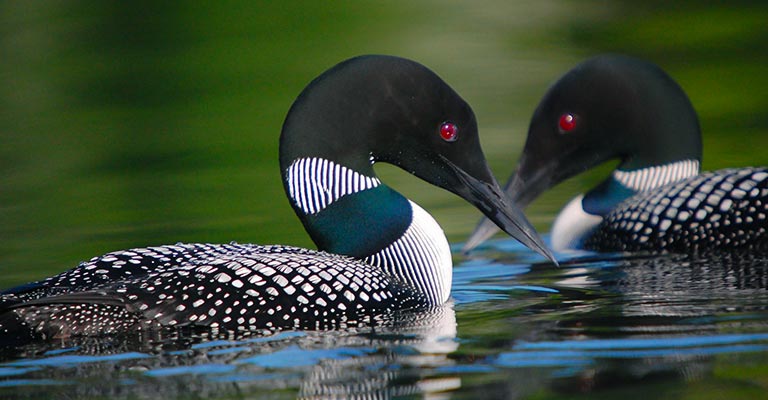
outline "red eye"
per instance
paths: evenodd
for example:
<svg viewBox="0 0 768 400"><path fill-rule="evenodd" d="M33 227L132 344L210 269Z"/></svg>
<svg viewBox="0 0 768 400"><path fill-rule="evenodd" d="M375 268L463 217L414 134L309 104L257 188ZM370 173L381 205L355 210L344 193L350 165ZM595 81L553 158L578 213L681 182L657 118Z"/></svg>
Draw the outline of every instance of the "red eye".
<svg viewBox="0 0 768 400"><path fill-rule="evenodd" d="M455 142L458 138L458 128L455 124L448 122L444 122L440 127L440 135L442 139L448 142Z"/></svg>
<svg viewBox="0 0 768 400"><path fill-rule="evenodd" d="M559 120L559 126L561 133L568 132L572 130L576 127L576 118L573 114L567 113L561 116Z"/></svg>

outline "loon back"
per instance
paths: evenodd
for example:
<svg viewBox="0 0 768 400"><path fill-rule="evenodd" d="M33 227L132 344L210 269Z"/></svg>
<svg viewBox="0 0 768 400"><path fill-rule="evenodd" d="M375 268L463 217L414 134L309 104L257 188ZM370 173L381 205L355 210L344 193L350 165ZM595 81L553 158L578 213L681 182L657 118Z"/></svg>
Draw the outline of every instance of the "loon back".
<svg viewBox="0 0 768 400"><path fill-rule="evenodd" d="M311 82L295 101L286 118L280 139L280 164L284 187L294 210L320 251L281 246L182 244L109 253L49 279L5 291L0 298L0 335L19 341L117 333L156 328L200 327L234 331L331 328L356 323L369 323L398 310L439 305L448 299L451 283L451 256L446 238L436 221L425 211L379 181L371 165L378 161L392 163L473 203L517 239L551 257L541 240L521 212L505 201L502 192L488 168L480 148L475 117L469 105L431 70L410 60L386 56L362 56L340 63Z"/></svg>
<svg viewBox="0 0 768 400"><path fill-rule="evenodd" d="M563 76L548 90L533 114L525 146L516 170L505 187L508 197L524 208L542 193L560 182L609 160L618 160L618 167L603 182L569 202L555 220L551 234L553 248L560 250L576 248L607 250L697 251L701 249L746 246L764 235L765 220L742 226L751 239L746 241L721 239L732 234L731 227L712 223L707 230L695 222L672 225L674 231L663 233L664 239L653 239L637 232L619 232L629 226L644 231L663 231L650 220L659 205L648 202L649 198L671 203L664 211L681 217L690 214L682 204L696 204L702 200L691 196L726 199L739 194L730 192L727 185L715 188L710 185L669 192L676 182L697 182L702 152L701 135L697 114L681 87L659 67L646 61L619 55L601 55L582 62ZM485 219L477 227L465 246L468 251L498 231ZM760 194L740 212L758 217L766 205ZM755 187L761 186L760 169L745 169L741 172L725 171L715 173L712 179L720 175L727 182L733 174L756 174ZM728 218L714 209L706 212L713 218ZM648 222L637 221L638 216L648 216ZM650 197L635 197L645 192ZM735 202L736 208L743 202Z"/></svg>
<svg viewBox="0 0 768 400"><path fill-rule="evenodd" d="M591 235L587 236L583 244L585 248L606 251L650 251L661 249L676 252L685 252L714 249L740 249L763 250L768 249L768 174L768 168L739 168L709 172L636 195L628 199L607 214Z"/></svg>
<svg viewBox="0 0 768 400"><path fill-rule="evenodd" d="M14 311L35 334L46 338L119 333L137 329L198 326L230 331L256 331L260 329L325 329L370 322L372 318L397 310L413 308L429 303L424 295L408 285L398 284L379 268L344 256L285 246L261 246L241 244L180 244L114 252L92 259L76 268L27 287L23 291L4 293L5 311Z"/></svg>

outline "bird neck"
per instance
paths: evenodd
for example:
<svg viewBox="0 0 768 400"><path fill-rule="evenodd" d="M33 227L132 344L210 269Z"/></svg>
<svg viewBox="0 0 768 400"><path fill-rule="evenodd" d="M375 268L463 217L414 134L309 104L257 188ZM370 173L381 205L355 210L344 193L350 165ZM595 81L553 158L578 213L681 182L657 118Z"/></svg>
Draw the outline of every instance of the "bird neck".
<svg viewBox="0 0 768 400"><path fill-rule="evenodd" d="M637 193L652 190L670 183L694 176L700 174L700 163L698 159L685 159L681 160L658 165L653 165L635 169L616 169L612 174L612 179L624 187Z"/></svg>
<svg viewBox="0 0 768 400"><path fill-rule="evenodd" d="M621 167L615 170L607 179L584 195L582 202L584 211L592 215L603 216L615 208L618 204L637 193L649 191L674 182L700 174L699 161L695 159L686 159L669 163L628 170Z"/></svg>
<svg viewBox="0 0 768 400"><path fill-rule="evenodd" d="M324 158L314 157L302 157L294 160L283 172L283 181L292 205L308 233L320 250L355 257L382 268L392 277L411 285L423 293L433 304L440 304L447 300L450 289L452 261L448 244L444 234L435 220L423 209L381 182L370 167L367 174Z"/></svg>
<svg viewBox="0 0 768 400"><path fill-rule="evenodd" d="M584 240L589 237L605 216L613 210L622 202L638 193L653 190L665 185L699 174L699 160L683 160L675 162L632 170L617 169L605 180L585 194L580 195L570 201L558 215L554 223L551 232L552 245L555 250L560 250L572 248L580 248Z"/></svg>

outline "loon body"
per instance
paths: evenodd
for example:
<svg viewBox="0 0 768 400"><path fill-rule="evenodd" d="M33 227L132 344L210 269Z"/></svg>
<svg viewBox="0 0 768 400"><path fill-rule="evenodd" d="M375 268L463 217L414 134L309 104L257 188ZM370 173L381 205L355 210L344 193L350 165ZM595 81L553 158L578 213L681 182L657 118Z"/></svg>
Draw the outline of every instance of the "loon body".
<svg viewBox="0 0 768 400"><path fill-rule="evenodd" d="M692 249L731 248L748 248L767 249L768 242L766 214L768 214L768 168L738 168L705 173L635 195L604 216L603 222L583 242L585 248L625 250L629 251L662 249L677 252L685 252Z"/></svg>
<svg viewBox="0 0 768 400"><path fill-rule="evenodd" d="M280 140L280 162L284 188L294 210L320 251L283 246L263 246L240 244L182 244L117 251L95 258L57 276L4 291L0 296L0 339L5 343L130 332L138 330L188 327L234 331L332 328L355 323L369 323L392 311L440 305L449 299L452 261L448 243L438 224L426 211L379 181L371 165L379 161L394 164L473 203L507 232L546 255L552 257L521 212L509 204L487 166L480 147L475 118L470 106L432 71L413 61L390 56L363 56L344 61L316 78L297 98L286 117Z"/></svg>
<svg viewBox="0 0 768 400"><path fill-rule="evenodd" d="M504 189L514 202L524 207L549 188L603 162L616 159L620 162L611 175L595 187L571 200L556 218L551 234L553 249L583 249L602 251L658 251L693 252L711 249L768 248L768 170L764 168L728 169L705 173L700 172L702 146L698 117L687 96L678 84L658 66L638 59L616 55L603 55L586 60L561 77L547 92L533 114L525 146L517 168ZM468 251L498 231L485 219L478 226L464 247Z"/></svg>
<svg viewBox="0 0 768 400"><path fill-rule="evenodd" d="M119 251L94 258L76 268L40 282L4 292L7 308L14 311L14 317L35 329L35 334L48 338L118 333L136 329L154 329L170 326L201 325L228 331L248 331L288 327L300 329L319 329L337 327L360 317L380 315L390 310L408 309L434 303L433 299L410 287L396 284L380 268L343 256L292 247L237 244L179 244Z"/></svg>

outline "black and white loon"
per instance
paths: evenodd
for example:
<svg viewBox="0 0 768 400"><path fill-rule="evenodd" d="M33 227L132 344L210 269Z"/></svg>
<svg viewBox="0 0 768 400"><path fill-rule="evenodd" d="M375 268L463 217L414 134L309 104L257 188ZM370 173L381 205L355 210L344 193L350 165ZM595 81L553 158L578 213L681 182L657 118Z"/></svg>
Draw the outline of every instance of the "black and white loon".
<svg viewBox="0 0 768 400"><path fill-rule="evenodd" d="M526 143L516 171L504 187L511 200L524 207L549 188L607 160L618 159L619 164L612 174L597 186L570 201L556 218L551 233L552 247L557 250L580 248L601 251L657 251L690 252L719 248L768 248L768 169L764 167L728 169L705 173L700 172L702 145L698 117L688 98L679 85L659 67L646 61L619 55L603 55L586 60L561 77L547 92L533 114ZM485 219L478 226L465 245L465 250L472 249L498 231Z"/></svg>
<svg viewBox="0 0 768 400"><path fill-rule="evenodd" d="M447 301L451 289L452 261L447 239L436 221L423 209L382 183L373 171L374 162L389 162L474 204L510 234L551 259L549 252L522 213L509 203L488 168L480 147L475 117L469 105L432 71L414 61L388 56L361 56L338 64L311 82L293 104L284 123L280 140L280 164L284 188L295 211L320 251L290 247L241 244L182 244L117 251L90 260L73 269L47 279L6 290L0 296L0 342L99 335L169 327L200 327L231 331L331 328L396 310L439 305Z"/></svg>

